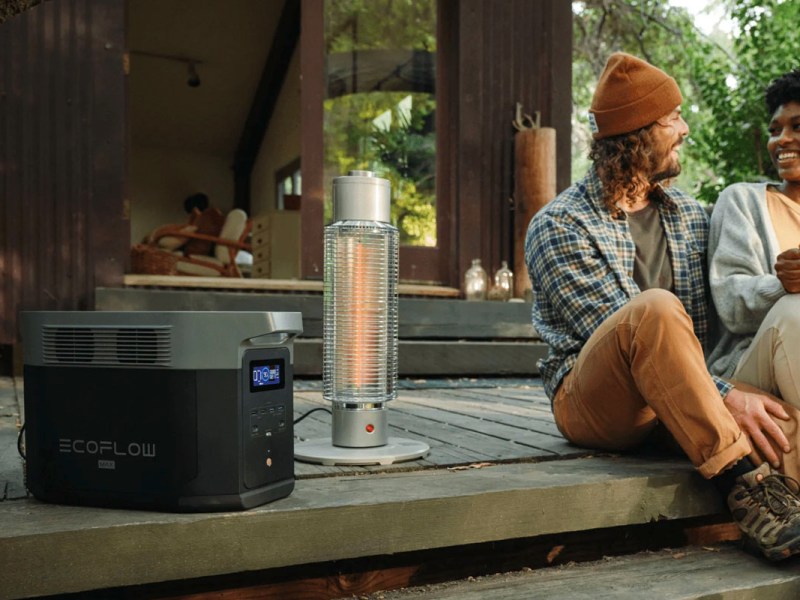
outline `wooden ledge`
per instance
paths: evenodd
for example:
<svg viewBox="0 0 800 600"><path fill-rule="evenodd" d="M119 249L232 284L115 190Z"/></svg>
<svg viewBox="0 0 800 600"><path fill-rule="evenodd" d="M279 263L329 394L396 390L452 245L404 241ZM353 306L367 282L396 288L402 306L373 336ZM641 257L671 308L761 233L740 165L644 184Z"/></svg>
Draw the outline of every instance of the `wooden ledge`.
<svg viewBox="0 0 800 600"><path fill-rule="evenodd" d="M0 595L5 598L53 594L184 579L476 543L716 514L722 509L715 491L684 462L598 457L537 463L510 464L471 469L372 474L299 480L291 497L243 513L171 514L48 505L32 500L7 501L0 512L0 562L5 570Z"/></svg>
<svg viewBox="0 0 800 600"><path fill-rule="evenodd" d="M128 274L123 278L123 286L131 287L188 288L264 292L302 292L323 293L323 281L275 279L206 277ZM450 287L416 284L401 284L397 287L399 294L405 296L414 296L456 298L460 297L460 290Z"/></svg>

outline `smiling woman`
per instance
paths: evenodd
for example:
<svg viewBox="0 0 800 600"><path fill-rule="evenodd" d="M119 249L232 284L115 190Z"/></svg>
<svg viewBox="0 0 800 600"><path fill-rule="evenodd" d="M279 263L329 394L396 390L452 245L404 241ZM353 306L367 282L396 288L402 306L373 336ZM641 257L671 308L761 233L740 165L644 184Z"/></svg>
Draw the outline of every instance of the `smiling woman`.
<svg viewBox="0 0 800 600"><path fill-rule="evenodd" d="M773 83L767 91L766 100L771 117L768 127L769 138L767 144L768 152L782 182L776 189L796 203L800 205L800 69L795 69Z"/></svg>
<svg viewBox="0 0 800 600"><path fill-rule="evenodd" d="M793 446L797 441L797 425L800 420L800 366L795 358L800 354L800 191L800 70L796 69L774 80L767 89L766 102L769 116L767 149L782 183L738 183L726 188L720 196L712 216L709 243L709 275L712 294L720 321L721 336L709 359L709 367L713 372L736 381L736 386L753 392L751 421L744 429L747 436L756 441L771 436L769 429L779 425ZM772 462L778 461L782 469L796 477L799 468L795 453L779 454ZM759 450L767 458L771 448Z"/></svg>

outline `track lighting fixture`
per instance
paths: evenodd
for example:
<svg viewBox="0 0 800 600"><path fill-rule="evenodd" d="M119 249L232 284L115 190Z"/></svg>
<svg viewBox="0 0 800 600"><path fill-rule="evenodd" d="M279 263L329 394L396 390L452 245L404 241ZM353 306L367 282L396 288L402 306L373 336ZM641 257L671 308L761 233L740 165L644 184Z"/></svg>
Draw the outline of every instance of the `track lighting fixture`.
<svg viewBox="0 0 800 600"><path fill-rule="evenodd" d="M203 63L201 61L188 57L174 55L170 55L138 50L130 50L130 54L178 62L185 64L187 67L187 77L186 84L192 88L197 88L202 84L196 67Z"/></svg>

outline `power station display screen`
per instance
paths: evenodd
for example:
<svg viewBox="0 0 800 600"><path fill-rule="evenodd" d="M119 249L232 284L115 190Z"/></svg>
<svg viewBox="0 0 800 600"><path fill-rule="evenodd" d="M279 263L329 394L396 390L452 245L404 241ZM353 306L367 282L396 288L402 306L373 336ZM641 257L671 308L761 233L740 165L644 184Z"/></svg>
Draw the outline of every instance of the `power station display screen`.
<svg viewBox="0 0 800 600"><path fill-rule="evenodd" d="M269 360L250 361L250 391L255 392L263 390L284 388L286 376L285 371L285 364L283 359L273 359Z"/></svg>

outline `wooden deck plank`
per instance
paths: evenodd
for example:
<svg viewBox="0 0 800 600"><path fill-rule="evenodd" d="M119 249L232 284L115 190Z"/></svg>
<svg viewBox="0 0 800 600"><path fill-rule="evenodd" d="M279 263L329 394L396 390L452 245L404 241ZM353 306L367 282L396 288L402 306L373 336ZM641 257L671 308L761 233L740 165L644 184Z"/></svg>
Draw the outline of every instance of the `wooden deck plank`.
<svg viewBox="0 0 800 600"><path fill-rule="evenodd" d="M552 414L551 404L540 383L539 385L517 386L481 389L477 388L449 389L448 396L456 398L480 398L484 400L514 406L518 406L545 413L549 415Z"/></svg>
<svg viewBox="0 0 800 600"><path fill-rule="evenodd" d="M573 447L565 442L555 426L549 408L546 413L520 404L505 405L500 397L496 397L490 402L486 402L481 389L467 394L461 389L427 390L401 390L397 399L389 403L389 424L396 436L406 434L414 439L420 439L430 444L433 450L427 458L428 463L416 461L421 467L426 464L447 465L460 465L484 461L505 461L522 458L547 458L555 456L579 456L587 454L585 450ZM295 394L305 405L304 411L317 406L328 406L319 391L305 391ZM329 422L323 414L324 425L320 422L313 431L302 431L302 422L297 433L302 439L329 436ZM312 475L304 469L298 470L304 475ZM394 469L403 467L394 464Z"/></svg>
<svg viewBox="0 0 800 600"><path fill-rule="evenodd" d="M459 471L428 470L408 473L331 477L300 480L291 496L248 512L215 514L172 514L50 505L27 499L4 503L0 512L0 562L4 567L2 596L42 595L191 578L351 558L363 557L649 522L654 520L696 517L720 512L721 504L716 492L686 462L591 459L512 464Z"/></svg>
<svg viewBox="0 0 800 600"><path fill-rule="evenodd" d="M389 403L389 413L388 418L390 426L401 427L405 431L419 435L423 439L432 438L449 444L454 447L468 449L481 448L488 458L502 458L506 459L523 456L529 457L537 455L529 448L515 448L507 443L508 439L501 438L478 428L478 422L475 418L441 410L421 403L408 408L401 397ZM554 452L544 449L543 455L553 455ZM326 405L320 394L319 399L319 406ZM461 421L469 427L466 427L454 421ZM305 398L309 397L307 392Z"/></svg>
<svg viewBox="0 0 800 600"><path fill-rule="evenodd" d="M490 447L506 448L506 459L518 456L537 456L537 452L556 454L570 454L573 450L560 435L536 430L536 422L532 420L520 428L500 422L484 419L474 410L467 410L463 401L456 400L436 399L426 403L417 399L415 411L427 420L442 426L451 426L459 428L463 431L461 435L473 440L477 437ZM512 446L506 446L510 442Z"/></svg>
<svg viewBox="0 0 800 600"><path fill-rule="evenodd" d="M464 581L380 593L367 596L368 600L403 600L411 597L421 600L486 600L527 600L531 598L561 598L573 600L640 600L645 597L663 600L786 600L800 597L800 562L793 560L780 564L773 564L728 545L710 548L690 548L643 553L630 556L610 558L594 562L476 578Z"/></svg>
<svg viewBox="0 0 800 600"><path fill-rule="evenodd" d="M420 424L419 419L404 420L393 411L389 424L392 436L409 438L429 443L432 452L426 458L390 465L352 466L327 467L296 461L295 469L298 477L311 476L324 474L383 471L406 470L413 468L426 468L462 464L478 461L490 460L492 457L483 453L467 452L452 446L446 441L440 441L416 432ZM331 416L324 413L315 413L296 425L295 436L297 441L331 436ZM295 408L295 418L314 408L323 407L327 408L331 404L322 399L320 394L310 395L306 392L301 396L299 404L296 397Z"/></svg>
<svg viewBox="0 0 800 600"><path fill-rule="evenodd" d="M358 467L347 466L335 467L325 467L317 466L310 469L308 463L296 462L296 473L299 477L344 472L361 472L407 470L411 468L423 468L437 466L450 466L497 460L501 456L469 447L453 444L453 440L459 435L458 431L443 432L438 424L431 425L417 415L405 413L397 408L397 400L390 404L389 421L390 435L408 438L426 442L432 448L427 458L390 465ZM317 419L315 413L304 420L296 426L295 434L298 441L314 438L331 436L330 416L323 413ZM295 417L299 416L312 408L329 406L329 402L323 401L320 394L316 394L316 398L305 391L300 399L300 411L296 398Z"/></svg>
<svg viewBox="0 0 800 600"><path fill-rule="evenodd" d="M496 398L487 402L486 395L478 393L471 396L464 396L454 399L452 394L435 393L419 394L402 396L407 403L424 405L428 403L435 403L443 409L455 411L484 419L495 421L519 428L529 428L538 432L561 437L561 433L557 430L551 411L544 412L533 406L526 406L500 401Z"/></svg>

